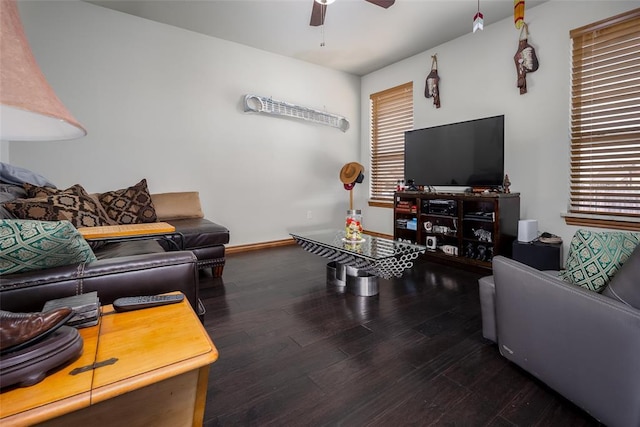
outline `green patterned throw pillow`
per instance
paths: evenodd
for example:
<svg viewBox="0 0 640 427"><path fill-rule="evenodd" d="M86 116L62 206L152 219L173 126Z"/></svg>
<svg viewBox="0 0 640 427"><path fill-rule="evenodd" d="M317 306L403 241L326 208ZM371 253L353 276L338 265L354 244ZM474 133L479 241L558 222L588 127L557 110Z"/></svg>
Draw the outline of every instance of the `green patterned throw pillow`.
<svg viewBox="0 0 640 427"><path fill-rule="evenodd" d="M45 221L10 219L0 220L0 275L45 269L58 266L91 262L96 260L95 255L83 237L69 221Z"/></svg>
<svg viewBox="0 0 640 427"><path fill-rule="evenodd" d="M571 241L565 269L561 274L561 278L572 283L593 291L600 292L605 288L611 279L629 257L635 248L640 242L640 233L618 232L597 232L581 229L576 231Z"/></svg>

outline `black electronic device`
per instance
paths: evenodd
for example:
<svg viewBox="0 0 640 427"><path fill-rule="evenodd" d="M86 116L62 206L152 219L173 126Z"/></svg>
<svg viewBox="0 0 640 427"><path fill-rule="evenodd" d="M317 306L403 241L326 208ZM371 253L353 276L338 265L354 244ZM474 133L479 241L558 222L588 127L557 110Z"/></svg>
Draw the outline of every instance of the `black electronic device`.
<svg viewBox="0 0 640 427"><path fill-rule="evenodd" d="M132 297L122 297L115 300L113 303L114 310L118 312L123 312L159 306L181 302L184 298L184 294L173 294L171 295L136 296Z"/></svg>
<svg viewBox="0 0 640 427"><path fill-rule="evenodd" d="M562 269L562 243L555 243L549 244L536 241L530 242L522 242L514 241L512 245L512 253L513 259L517 261L542 271L549 270L556 271Z"/></svg>
<svg viewBox="0 0 640 427"><path fill-rule="evenodd" d="M432 127L405 132L404 175L406 179L412 179L417 186L501 187L504 180L504 115Z"/></svg>
<svg viewBox="0 0 640 427"><path fill-rule="evenodd" d="M428 201L428 213L433 214L443 215L450 216L457 216L457 205L455 200L439 199L433 199Z"/></svg>

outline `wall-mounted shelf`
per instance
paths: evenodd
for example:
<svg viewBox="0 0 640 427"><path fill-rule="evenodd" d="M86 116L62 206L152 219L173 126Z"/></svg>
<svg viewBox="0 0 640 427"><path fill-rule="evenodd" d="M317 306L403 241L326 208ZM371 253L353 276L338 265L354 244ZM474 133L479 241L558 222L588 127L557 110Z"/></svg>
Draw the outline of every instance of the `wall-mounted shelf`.
<svg viewBox="0 0 640 427"><path fill-rule="evenodd" d="M349 122L345 117L335 114L300 106L285 102L275 100L257 95L247 94L244 98L244 108L245 112L254 112L294 118L337 128L344 132L350 127Z"/></svg>

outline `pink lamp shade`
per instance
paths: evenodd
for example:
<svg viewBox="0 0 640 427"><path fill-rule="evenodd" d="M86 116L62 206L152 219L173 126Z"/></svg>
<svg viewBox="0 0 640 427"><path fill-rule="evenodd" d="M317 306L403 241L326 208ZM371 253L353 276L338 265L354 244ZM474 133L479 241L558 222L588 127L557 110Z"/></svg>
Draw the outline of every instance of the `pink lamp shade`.
<svg viewBox="0 0 640 427"><path fill-rule="evenodd" d="M88 133L76 120L54 93L37 64L27 41L19 16L16 0L0 0L0 141L27 141L64 140L82 137Z"/></svg>

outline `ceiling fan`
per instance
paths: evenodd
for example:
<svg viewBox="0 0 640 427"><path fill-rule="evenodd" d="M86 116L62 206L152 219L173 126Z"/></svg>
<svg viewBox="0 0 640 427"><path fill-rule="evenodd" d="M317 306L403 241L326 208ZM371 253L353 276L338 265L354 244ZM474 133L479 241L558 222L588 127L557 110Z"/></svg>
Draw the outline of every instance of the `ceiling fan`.
<svg viewBox="0 0 640 427"><path fill-rule="evenodd" d="M310 23L311 26L320 26L324 24L326 12L327 5L332 3L336 0L313 0L313 5ZM388 8L394 4L396 0L364 0L373 4L384 8Z"/></svg>

